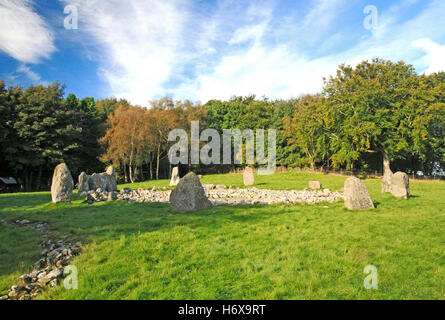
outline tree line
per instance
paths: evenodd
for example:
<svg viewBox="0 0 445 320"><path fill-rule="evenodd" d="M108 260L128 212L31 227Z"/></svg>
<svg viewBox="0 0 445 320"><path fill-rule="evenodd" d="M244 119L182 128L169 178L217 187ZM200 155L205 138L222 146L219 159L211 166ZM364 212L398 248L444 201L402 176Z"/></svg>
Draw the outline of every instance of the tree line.
<svg viewBox="0 0 445 320"><path fill-rule="evenodd" d="M445 165L445 72L419 76L410 64L376 59L361 63L354 67L340 64L336 74L324 80L322 92L286 100L259 99L254 96L234 97L226 101L212 100L203 105L189 101L175 101L168 97L152 101L149 108L132 105L128 101L112 98L97 100L91 97L80 99L73 94L65 95L65 86L58 82L28 87L6 86L4 81L0 81L0 176L15 176L25 191L46 189L50 186L53 168L62 161L66 162L75 177L82 171L89 173L102 171L107 164L116 166L121 181L132 182L147 179L167 178L170 172L167 153L173 142L168 141L169 131L179 128L190 132L191 121L200 120L201 130L212 128L222 133L224 129L277 129L277 166L334 169L338 168L373 173L390 168L411 173L420 171L429 176ZM184 170L193 170L204 173L223 172L235 169L234 165L190 165Z"/></svg>

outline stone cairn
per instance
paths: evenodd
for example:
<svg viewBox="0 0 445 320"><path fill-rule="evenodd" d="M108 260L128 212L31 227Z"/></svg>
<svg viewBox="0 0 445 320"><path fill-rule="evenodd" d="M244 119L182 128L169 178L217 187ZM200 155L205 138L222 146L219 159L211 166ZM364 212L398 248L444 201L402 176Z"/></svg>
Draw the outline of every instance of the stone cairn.
<svg viewBox="0 0 445 320"><path fill-rule="evenodd" d="M97 201L104 201L102 200L104 197L105 201L116 200L117 184L115 170L113 166L109 166L105 172L99 174L95 173L90 176L83 172L79 175L78 188L78 195L87 195L87 202L91 203Z"/></svg>
<svg viewBox="0 0 445 320"><path fill-rule="evenodd" d="M170 186L177 186L180 180L179 173L179 169L178 167L174 167L172 170L172 174L170 184Z"/></svg>
<svg viewBox="0 0 445 320"><path fill-rule="evenodd" d="M11 224L13 228L20 227L32 229L42 233L45 240L38 246L43 249L39 260L35 263L32 271L19 277L19 284L11 287L7 295L0 296L0 300L30 300L34 298L46 288L58 286L64 277L64 267L67 266L72 258L82 253L83 249L80 242L73 244L67 240L67 236L59 236L60 240L53 240L49 239L53 235L49 232L48 223L44 222L31 222L28 220L18 220L9 224ZM0 222L6 224L6 220Z"/></svg>
<svg viewBox="0 0 445 320"><path fill-rule="evenodd" d="M392 176L391 185L391 193L394 197L408 199L410 196L409 178L407 173L401 172L397 172Z"/></svg>
<svg viewBox="0 0 445 320"><path fill-rule="evenodd" d="M199 210L209 208L213 205L209 200L206 195L203 187L199 179L195 173L190 172L180 180L176 188L171 192L170 197L170 204L172 209L179 211L183 213L191 211Z"/></svg>
<svg viewBox="0 0 445 320"><path fill-rule="evenodd" d="M53 203L65 202L69 202L71 201L74 184L73 179L67 165L63 163L57 166L54 171L51 188L51 194Z"/></svg>
<svg viewBox="0 0 445 320"><path fill-rule="evenodd" d="M366 186L363 181L355 177L350 177L345 181L344 188L344 199L345 207L350 210L362 210L373 209L375 208Z"/></svg>
<svg viewBox="0 0 445 320"><path fill-rule="evenodd" d="M255 184L254 172L252 168L250 167L246 167L243 174L243 181L245 186L251 186Z"/></svg>

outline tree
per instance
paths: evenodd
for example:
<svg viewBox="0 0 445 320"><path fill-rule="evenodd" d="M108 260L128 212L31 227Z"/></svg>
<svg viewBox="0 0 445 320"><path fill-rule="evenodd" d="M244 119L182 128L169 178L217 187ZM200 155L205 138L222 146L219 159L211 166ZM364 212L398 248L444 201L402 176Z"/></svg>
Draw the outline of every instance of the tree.
<svg viewBox="0 0 445 320"><path fill-rule="evenodd" d="M8 160L17 176L22 179L25 190L39 189L42 183L42 174L44 170L52 170L57 164L64 161L71 165L73 161L65 155L70 151L79 148L75 138L83 131L73 120L73 111L67 108L63 98L64 86L56 82L45 86L32 86L26 89L16 105L16 116L14 124L14 130L17 137L16 141L10 141L9 146L6 152Z"/></svg>
<svg viewBox="0 0 445 320"><path fill-rule="evenodd" d="M85 98L80 100L73 94L69 94L65 100L66 108L72 112L72 121L81 128L81 133L73 137L73 143L75 142L79 147L67 153L67 155L71 160L73 166L72 171L78 174L82 171L88 171L89 173L96 172L103 169L103 165L100 161L99 158L102 153L102 149L98 139L105 135L105 129L104 121L96 109L96 104L93 98Z"/></svg>
<svg viewBox="0 0 445 320"><path fill-rule="evenodd" d="M284 166L289 166L295 163L296 158L292 147L290 143L288 143L288 137L285 133L285 119L288 119L294 116L295 112L296 100L277 100L272 103L273 108L271 118L272 128L277 130L277 164Z"/></svg>
<svg viewBox="0 0 445 320"><path fill-rule="evenodd" d="M127 167L128 169L128 177L132 183L135 182L135 178L136 168L143 163L145 147L143 144L151 138L146 136L147 131L143 129L146 118L146 110L140 107L121 105L108 117L108 124L109 128L104 137L100 140L107 146L107 152L103 155L102 160L107 161L112 161L114 164L122 166L126 182L127 180Z"/></svg>
<svg viewBox="0 0 445 320"><path fill-rule="evenodd" d="M324 101L320 95L305 95L295 103L295 112L292 118L288 117L284 119L284 131L292 148L296 152L301 151L304 156L303 160L298 164L309 164L313 170L317 162L325 162L329 157L329 146L328 125L326 121L326 109Z"/></svg>
<svg viewBox="0 0 445 320"><path fill-rule="evenodd" d="M404 158L411 154L422 153L420 146L425 140L419 138L419 132L421 128L422 116L428 105L425 99L420 97L423 86L413 67L402 62L395 63L380 59L375 59L371 62L365 61L353 68L349 66L341 65L338 70L336 76L325 80L324 94L327 99L329 120L332 124L330 135L333 154L331 158L336 166L346 163L349 168L354 168L354 163L363 152L377 152L381 155L383 171L388 171L392 160Z"/></svg>
<svg viewBox="0 0 445 320"><path fill-rule="evenodd" d="M13 174L13 168L10 163L9 159L11 158L10 154L15 152L15 148L18 144L18 137L14 128L14 124L17 117L16 107L23 93L23 88L10 86L9 88L6 88L4 81L0 81L0 158L0 174L8 176Z"/></svg>

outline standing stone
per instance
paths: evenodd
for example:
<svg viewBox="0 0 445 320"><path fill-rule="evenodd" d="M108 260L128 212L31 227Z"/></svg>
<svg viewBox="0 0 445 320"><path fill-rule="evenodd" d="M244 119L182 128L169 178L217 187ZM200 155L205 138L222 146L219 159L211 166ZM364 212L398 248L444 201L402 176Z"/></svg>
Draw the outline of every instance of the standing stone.
<svg viewBox="0 0 445 320"><path fill-rule="evenodd" d="M322 186L320 182L318 181L310 181L309 184L309 188L314 190L318 190L322 189Z"/></svg>
<svg viewBox="0 0 445 320"><path fill-rule="evenodd" d="M89 189L92 190L97 190L98 188L103 189L104 189L105 181L104 176L101 174L93 173L89 178Z"/></svg>
<svg viewBox="0 0 445 320"><path fill-rule="evenodd" d="M176 188L171 192L170 197L170 204L172 209L179 211L183 213L185 212L192 211L209 208L212 206L206 195L203 187L198 177L192 172L190 172L180 180Z"/></svg>
<svg viewBox="0 0 445 320"><path fill-rule="evenodd" d="M391 170L387 171L386 170L382 178L381 185L381 189L382 193L391 192L392 180L394 174L393 174Z"/></svg>
<svg viewBox="0 0 445 320"><path fill-rule="evenodd" d="M391 183L391 191L392 195L398 198L403 198L407 199L410 197L409 178L407 174L403 172L397 172L393 175Z"/></svg>
<svg viewBox="0 0 445 320"><path fill-rule="evenodd" d="M71 202L72 193L74 186L74 182L70 172L66 164L62 163L57 166L54 171L52 182L51 190L52 200L54 203L65 202Z"/></svg>
<svg viewBox="0 0 445 320"><path fill-rule="evenodd" d="M106 171L106 173L110 176L109 183L109 189L111 189L107 191L112 192L117 191L117 186L116 175L114 166L109 166Z"/></svg>
<svg viewBox="0 0 445 320"><path fill-rule="evenodd" d="M174 167L172 171L172 175L171 179L170 186L177 186L180 180L179 173L179 169L178 167Z"/></svg>
<svg viewBox="0 0 445 320"><path fill-rule="evenodd" d="M255 184L254 173L252 168L250 167L246 167L244 171L243 178L245 187L246 186L251 186Z"/></svg>
<svg viewBox="0 0 445 320"><path fill-rule="evenodd" d="M83 172L79 175L78 182L78 195L82 196L83 195L87 194L89 190L89 183L88 185L89 176L84 172Z"/></svg>
<svg viewBox="0 0 445 320"><path fill-rule="evenodd" d="M113 176L115 175L115 170L114 166L110 165L111 166L107 167L106 173L110 175L114 175Z"/></svg>
<svg viewBox="0 0 445 320"><path fill-rule="evenodd" d="M93 175L89 176L89 189L92 190L102 189L103 191L110 192L117 191L117 187L115 175L111 175L105 172L100 174L94 173Z"/></svg>
<svg viewBox="0 0 445 320"><path fill-rule="evenodd" d="M344 197L345 207L350 210L362 210L373 209L375 208L366 186L363 181L355 177L350 177L345 181L344 188Z"/></svg>
<svg viewBox="0 0 445 320"><path fill-rule="evenodd" d="M383 155L383 172L384 172L381 183L381 189L382 193L391 192L391 181L393 174L390 167L390 160L387 154L385 152Z"/></svg>

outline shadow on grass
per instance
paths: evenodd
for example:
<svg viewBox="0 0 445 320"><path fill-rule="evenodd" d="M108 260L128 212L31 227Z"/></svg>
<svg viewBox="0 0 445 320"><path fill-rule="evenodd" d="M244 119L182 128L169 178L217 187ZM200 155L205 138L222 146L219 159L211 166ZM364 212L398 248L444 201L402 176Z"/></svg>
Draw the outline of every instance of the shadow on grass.
<svg viewBox="0 0 445 320"><path fill-rule="evenodd" d="M51 192L41 192L39 193L27 193L5 194L0 194L0 213L3 212L12 211L18 209L23 209L28 207L33 208L38 205L40 205L51 201Z"/></svg>
<svg viewBox="0 0 445 320"><path fill-rule="evenodd" d="M85 204L82 198L75 195L72 203L65 203L55 204L48 201L50 196L47 192L37 194L18 194L0 198L0 220L14 221L18 219L27 219L33 222L49 222L49 231L68 236L73 242L80 241L85 244L93 242L100 243L104 241L117 240L124 236L128 237L136 234L170 230L177 227L186 227L194 230L203 228L205 234L227 225L235 223L241 228L246 224L254 223L268 218L288 212L288 209L274 210L271 214L270 206L262 205L216 206L209 209L182 214L171 210L169 204L153 203L130 203L119 201L99 203L92 205ZM23 265L18 265L16 257L12 257L10 252L0 252L0 258L7 267L7 275L23 270L23 266L30 266L37 261L35 253L22 257ZM17 246L29 230L20 227L22 232L14 237L10 237L8 246ZM31 242L26 248L30 251L42 241L41 235L34 235ZM55 241L58 235L54 235Z"/></svg>

